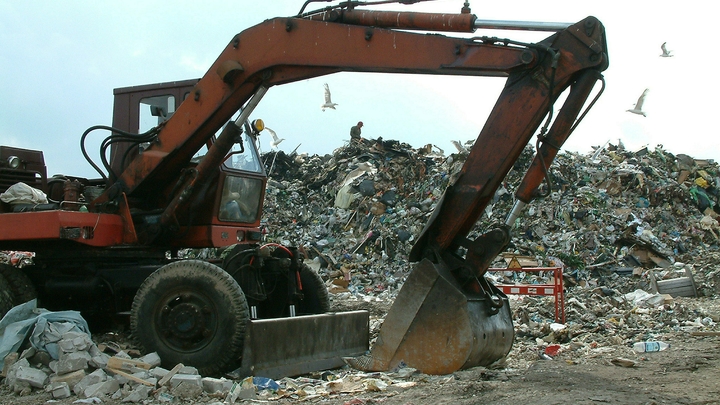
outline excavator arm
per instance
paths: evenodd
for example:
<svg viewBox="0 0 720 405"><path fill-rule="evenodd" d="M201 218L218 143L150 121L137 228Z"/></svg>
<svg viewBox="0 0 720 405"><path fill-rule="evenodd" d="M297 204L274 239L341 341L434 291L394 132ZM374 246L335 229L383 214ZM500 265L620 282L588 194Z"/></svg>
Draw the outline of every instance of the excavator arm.
<svg viewBox="0 0 720 405"><path fill-rule="evenodd" d="M443 14L396 12L368 12L340 9L311 14L303 17L275 18L250 28L235 36L171 118L161 127L157 138L143 154L137 156L120 175L118 179L94 205L100 211L104 201L119 199L123 192L129 198L162 192L162 197L153 197L157 208L165 210L163 221L169 225L177 208L183 204L207 176L203 173L220 165L237 137L238 129L227 129L213 144L194 176L186 176L181 187L176 186L191 159L239 109L244 108L259 89L343 71L476 76L508 76L508 84L476 143L486 145L472 153L461 182L456 185L457 195L474 194L473 201L464 202L454 212L468 217L453 224L444 223L439 231L448 240L471 226L472 217L483 211L479 200L485 199L511 166L548 110L551 100L578 77L578 71L603 69L607 62L602 25L591 17L536 45L520 46L484 38L463 38L407 32L408 29L432 31L440 30L465 32L474 31L477 18L471 14ZM448 208L456 207L460 199L446 202ZM459 228L447 233L446 227ZM549 85L555 90L551 97Z"/></svg>
<svg viewBox="0 0 720 405"><path fill-rule="evenodd" d="M411 252L411 261L419 262L409 276L387 316L371 353L363 357L347 360L354 367L369 370L387 370L403 363L427 373L441 374L477 365L487 365L505 356L511 348L514 331L507 298L483 277L491 261L509 243L512 223L535 194L558 150L573 130L594 87L609 63L603 25L593 16L571 25L518 24L483 22L471 14L441 14L361 11L351 8L331 8L294 17L270 19L235 36L170 119L161 127L155 142L133 160L101 197L95 200L91 209L102 211L108 203L126 198L131 202L152 194L154 207L145 203L144 209L162 210L160 225L170 229L177 221L176 214L210 178L210 173L222 163L241 132L238 123L229 122L213 143L213 136L240 109L245 118L270 87L338 72L366 72L507 77L506 84L455 182L449 186ZM516 195L518 203L504 224L471 241L468 236L483 211L531 138L540 128L538 153ZM557 31L539 43L523 43L487 37L466 38L420 32L471 32L482 27ZM209 141L212 145L202 161L186 176L192 156ZM568 95L555 118L554 102L569 88Z"/></svg>

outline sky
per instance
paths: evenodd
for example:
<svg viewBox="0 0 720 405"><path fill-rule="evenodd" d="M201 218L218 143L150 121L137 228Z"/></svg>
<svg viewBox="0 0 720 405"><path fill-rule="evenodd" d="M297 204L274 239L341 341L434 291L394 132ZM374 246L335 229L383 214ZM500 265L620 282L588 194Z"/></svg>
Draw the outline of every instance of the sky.
<svg viewBox="0 0 720 405"><path fill-rule="evenodd" d="M62 174L94 178L98 176L81 155L79 140L84 130L95 125L112 125L113 88L202 77L234 35L269 18L296 15L304 0L247 1L131 0L120 2L80 0L0 0L0 144L44 151L49 175ZM605 92L562 149L588 155L594 146L622 141L627 150L653 149L658 145L670 153L720 161L720 140L714 114L720 114L718 97L720 82L712 76L720 57L704 43L713 36L714 16L701 1L667 2L636 1L628 2L535 1L491 2L470 0L471 11L480 19L575 23L590 15L597 17L606 28L610 66L604 74L607 84ZM252 116L261 119L284 140L279 149L312 154L328 154L348 141L350 126L363 120L363 137L400 140L416 148L432 143L449 154L456 151L450 140L465 142L476 138L504 83L503 78L451 77L366 73L339 73L271 88ZM373 9L456 13L465 0L438 0L411 6L397 4ZM540 41L551 33L491 30L477 30L473 36L486 35L529 42ZM329 84L337 110L321 111L324 82ZM644 106L647 117L628 113L644 89L649 89ZM108 134L101 132L88 137L88 150L96 160L100 141ZM268 131L264 131L260 145L263 152L270 151ZM672 51L673 57L660 58L662 42ZM311 3L307 11L336 3Z"/></svg>

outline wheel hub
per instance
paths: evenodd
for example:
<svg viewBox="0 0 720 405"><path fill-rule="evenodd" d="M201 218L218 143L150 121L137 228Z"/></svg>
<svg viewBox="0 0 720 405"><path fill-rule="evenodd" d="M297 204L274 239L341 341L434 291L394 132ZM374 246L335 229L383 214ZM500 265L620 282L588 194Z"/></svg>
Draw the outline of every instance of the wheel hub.
<svg viewBox="0 0 720 405"><path fill-rule="evenodd" d="M159 314L158 323L165 344L177 350L190 351L201 349L209 342L216 324L217 315L213 310L210 302L205 297L198 294L186 293L169 297Z"/></svg>

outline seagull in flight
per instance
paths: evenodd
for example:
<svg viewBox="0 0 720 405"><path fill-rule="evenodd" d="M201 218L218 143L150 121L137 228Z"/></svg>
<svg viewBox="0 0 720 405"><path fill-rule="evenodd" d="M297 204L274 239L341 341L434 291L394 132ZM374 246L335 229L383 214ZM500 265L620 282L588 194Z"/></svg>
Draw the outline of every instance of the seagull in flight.
<svg viewBox="0 0 720 405"><path fill-rule="evenodd" d="M331 95L328 84L326 82L324 85L324 95L325 103L321 106L321 110L324 112L326 108L335 109L335 105L339 105L337 103L333 103L331 99Z"/></svg>
<svg viewBox="0 0 720 405"><path fill-rule="evenodd" d="M279 138L276 133L276 132L271 129L265 126L264 130L266 130L271 134L272 138L270 145L272 149L277 149L278 145L286 138Z"/></svg>
<svg viewBox="0 0 720 405"><path fill-rule="evenodd" d="M670 53L673 51L669 51L666 46L666 42L664 42L661 46L662 52L661 57L670 57L675 56Z"/></svg>
<svg viewBox="0 0 720 405"><path fill-rule="evenodd" d="M642 107L644 102L644 100L649 90L650 89L645 89L641 96L639 98L633 109L630 109L626 110L626 111L646 117L646 112L642 111Z"/></svg>

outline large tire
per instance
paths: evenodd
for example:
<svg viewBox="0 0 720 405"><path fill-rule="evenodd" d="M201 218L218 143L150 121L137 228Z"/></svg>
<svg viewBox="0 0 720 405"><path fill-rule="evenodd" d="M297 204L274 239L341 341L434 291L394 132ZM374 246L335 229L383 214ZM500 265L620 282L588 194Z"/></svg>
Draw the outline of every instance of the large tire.
<svg viewBox="0 0 720 405"><path fill-rule="evenodd" d="M305 264L300 264L300 278L302 286L302 299L298 299L289 295L290 283L294 283L296 275L294 271L282 274L267 272L262 276L266 297L262 298L253 296L251 292L255 290L252 285L256 282L256 275L249 273L249 267L244 266L240 263L235 263L226 270L236 278L242 289L246 292L251 305L257 305L257 318L264 319L291 317L290 306L292 299L295 305L295 315L307 315L324 313L329 311L330 305L328 291L319 275L313 271Z"/></svg>
<svg viewBox="0 0 720 405"><path fill-rule="evenodd" d="M5 316L8 311L13 308L13 295L9 284L4 277L0 274L0 319Z"/></svg>
<svg viewBox="0 0 720 405"><path fill-rule="evenodd" d="M248 307L244 294L235 280L222 269L210 263L197 260L183 260L163 266L148 277L138 289L133 302L130 321L132 333L145 352L158 352L165 368L171 368L180 363L196 367L201 374L209 376L218 375L238 365L242 354L244 337L249 317Z"/></svg>
<svg viewBox="0 0 720 405"><path fill-rule="evenodd" d="M302 264L300 271L300 276L303 288L303 300L298 302L296 310L298 315L319 314L328 312L330 308L330 303L328 290L320 276L306 265Z"/></svg>
<svg viewBox="0 0 720 405"><path fill-rule="evenodd" d="M12 302L14 306L23 304L33 299L37 298L37 292L32 282L22 269L5 264L0 264L0 274L7 282L12 295Z"/></svg>

